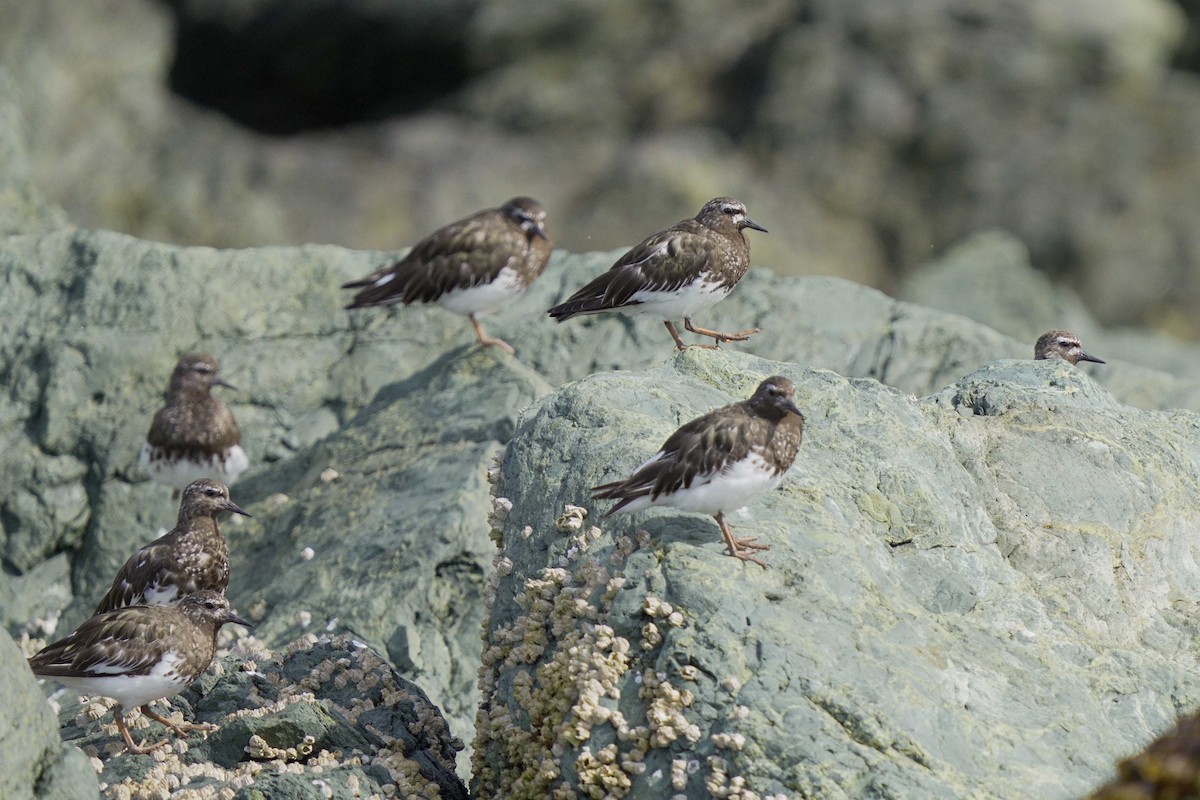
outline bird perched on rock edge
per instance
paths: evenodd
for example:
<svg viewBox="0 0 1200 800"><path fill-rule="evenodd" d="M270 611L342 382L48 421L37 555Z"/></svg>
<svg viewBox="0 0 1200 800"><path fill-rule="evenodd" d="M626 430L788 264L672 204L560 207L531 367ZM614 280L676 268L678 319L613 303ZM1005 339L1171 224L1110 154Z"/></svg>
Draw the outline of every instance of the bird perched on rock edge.
<svg viewBox="0 0 1200 800"><path fill-rule="evenodd" d="M455 313L467 316L475 330L480 346L497 346L512 355L516 352L507 342L486 335L478 320L522 295L541 274L549 259L553 243L544 228L545 210L539 202L529 197L515 197L498 208L484 210L439 229L417 243L402 259L363 278L345 283L342 288L360 288L346 309L419 302L436 303Z"/></svg>
<svg viewBox="0 0 1200 800"><path fill-rule="evenodd" d="M123 718L123 709L139 706L144 714L183 736L188 730L212 730L216 727L205 723L176 723L150 710L149 702L175 696L202 675L213 659L218 631L226 622L253 627L232 611L224 595L205 590L185 597L176 606L151 605L133 606L93 616L66 637L49 645L28 660L34 675L52 678L82 694L97 694L115 699L114 719L130 752L145 753L167 744L167 739L151 745L134 741Z"/></svg>
<svg viewBox="0 0 1200 800"><path fill-rule="evenodd" d="M175 496L190 483L201 478L211 478L232 486L248 466L248 459L241 445L240 429L230 409L210 392L213 385L237 389L219 375L219 362L209 354L192 353L181 357L173 370L168 387L166 404L156 412L138 459L154 481L173 487Z"/></svg>
<svg viewBox="0 0 1200 800"><path fill-rule="evenodd" d="M609 270L595 278L565 301L549 309L550 316L561 322L577 315L616 310L629 314L649 315L662 319L679 350L687 349L672 321L682 317L686 331L714 338L713 348L726 341L744 341L760 329L756 328L730 333L724 333L694 326L691 316L710 307L728 295L750 266L750 247L742 231L746 228L767 232L765 228L748 218L745 204L731 198L721 197L708 201L694 218L682 221L648 238L623 255Z"/></svg>
<svg viewBox="0 0 1200 800"><path fill-rule="evenodd" d="M712 515L716 519L731 556L767 567L749 552L769 549L768 545L756 544L754 538L734 538L723 515L744 506L753 498L777 487L793 462L802 440L805 418L794 403L794 385L783 376L772 376L763 381L749 399L724 406L686 423L672 434L656 453L627 478L593 487L593 499L615 499L619 501L602 519L620 511L631 512L655 506L665 506Z"/></svg>

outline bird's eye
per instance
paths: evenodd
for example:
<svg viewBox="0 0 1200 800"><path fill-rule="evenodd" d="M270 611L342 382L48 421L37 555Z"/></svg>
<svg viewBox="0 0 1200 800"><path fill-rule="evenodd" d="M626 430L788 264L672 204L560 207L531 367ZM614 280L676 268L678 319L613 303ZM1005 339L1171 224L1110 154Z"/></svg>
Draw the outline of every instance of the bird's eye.
<svg viewBox="0 0 1200 800"><path fill-rule="evenodd" d="M735 215L739 210L732 206L722 206L722 212L727 215Z"/></svg>

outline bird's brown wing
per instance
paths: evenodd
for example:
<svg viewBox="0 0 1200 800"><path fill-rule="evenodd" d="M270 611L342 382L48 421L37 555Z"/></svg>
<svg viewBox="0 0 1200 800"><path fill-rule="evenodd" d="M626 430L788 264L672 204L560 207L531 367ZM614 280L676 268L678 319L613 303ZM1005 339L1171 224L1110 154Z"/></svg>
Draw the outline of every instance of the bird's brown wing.
<svg viewBox="0 0 1200 800"><path fill-rule="evenodd" d="M401 260L361 279L344 284L343 288L362 288L346 308L357 308L391 304L435 301L447 292L489 282L516 258L520 257L525 237L494 210L488 210L444 227L420 242Z"/></svg>
<svg viewBox="0 0 1200 800"><path fill-rule="evenodd" d="M745 412L742 402L716 410L689 422L673 433L654 456L626 479L593 487L594 499L617 499L621 501L607 513L612 514L639 497L648 496L652 499L691 486L697 478L717 473L730 463L739 461L747 456L757 428L763 421Z"/></svg>
<svg viewBox="0 0 1200 800"><path fill-rule="evenodd" d="M167 534L135 552L120 569L111 586L94 611L95 615L143 602L143 592L155 584L162 584L168 577L177 580L186 577L178 574L178 563L173 554L173 543ZM140 578L135 583L135 572Z"/></svg>
<svg viewBox="0 0 1200 800"><path fill-rule="evenodd" d="M647 239L626 253L607 271L590 282L564 302L550 309L549 314L560 322L578 314L594 313L640 303L632 297L642 290L669 292L676 290L690 282L713 265L718 255L716 243L695 220L687 220Z"/></svg>
<svg viewBox="0 0 1200 800"><path fill-rule="evenodd" d="M89 618L75 631L63 639L51 644L28 660L35 674L46 676L89 677L112 674L137 675L147 674L161 659L166 649L162 639L164 630L154 617L149 619L139 614L129 613L131 609L123 609ZM136 643L136 649L125 645L130 642Z"/></svg>

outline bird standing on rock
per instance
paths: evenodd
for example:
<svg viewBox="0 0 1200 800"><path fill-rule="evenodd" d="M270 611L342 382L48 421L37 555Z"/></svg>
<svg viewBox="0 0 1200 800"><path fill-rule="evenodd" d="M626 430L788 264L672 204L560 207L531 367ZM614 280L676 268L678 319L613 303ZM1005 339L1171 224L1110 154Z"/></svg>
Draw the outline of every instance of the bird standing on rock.
<svg viewBox="0 0 1200 800"><path fill-rule="evenodd" d="M802 440L805 418L794 403L794 385L782 375L764 379L750 399L724 406L689 422L673 433L653 456L634 471L629 478L593 487L593 498L620 500L603 518L620 511L631 512L655 506L666 506L714 515L731 556L767 567L749 551L769 550L769 545L757 544L753 538L734 538L723 515L743 507L753 498L777 487L793 462Z"/></svg>
<svg viewBox="0 0 1200 800"><path fill-rule="evenodd" d="M548 313L560 323L577 315L619 310L625 313L648 315L662 319L679 350L687 349L672 321L683 318L685 330L715 339L711 349L726 341L744 341L760 329L754 328L728 334L694 326L691 316L710 307L728 295L750 266L750 247L742 231L746 228L766 232L765 228L750 219L744 204L732 198L722 197L708 201L694 218L685 220L648 238L621 257L610 269L593 280L564 302L551 308Z"/></svg>
<svg viewBox="0 0 1200 800"><path fill-rule="evenodd" d="M51 678L83 694L97 694L117 700L113 715L130 753L146 753L167 744L165 739L151 745L134 742L122 716L123 709L139 706L144 714L182 735L189 730L213 730L216 726L200 723L176 723L149 710L148 703L177 695L203 674L213 659L218 631L226 622L252 627L247 621L233 613L225 597L218 592L204 591L184 597L177 606L149 605L133 606L93 616L66 637L47 646L28 660L34 675Z"/></svg>
<svg viewBox="0 0 1200 800"><path fill-rule="evenodd" d="M453 312L467 316L475 330L480 346L497 346L512 355L516 352L506 341L486 336L479 320L520 296L541 274L549 259L553 243L544 228L545 210L538 201L527 197L515 197L498 208L484 210L441 228L416 244L404 258L363 278L343 284L343 288L360 288L346 308L350 309L418 302L434 302Z"/></svg>

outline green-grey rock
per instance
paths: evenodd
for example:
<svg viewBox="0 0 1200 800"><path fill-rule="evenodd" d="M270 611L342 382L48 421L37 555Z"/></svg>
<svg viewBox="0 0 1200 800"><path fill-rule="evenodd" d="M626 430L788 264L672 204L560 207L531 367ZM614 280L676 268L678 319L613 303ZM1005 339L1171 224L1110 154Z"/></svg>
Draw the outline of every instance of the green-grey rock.
<svg viewBox="0 0 1200 800"><path fill-rule="evenodd" d="M1136 749L1200 700L1200 671L1191 666L1199 587L1190 554L1200 521L1200 415L1138 410L1117 402L1083 372L1061 362L1001 361L922 401L874 382L728 352L687 351L655 369L591 376L541 399L524 414L498 474L496 536L502 542L489 617L473 778L476 797L544 797L562 785L581 794L596 786L630 797L704 796L742 788L762 796L1069 798L1102 781L1117 758ZM665 509L596 522L608 503L591 503L587 487L631 472L684 420L749 393L765 375L790 376L807 419L804 445L782 487L730 519L735 533L770 545L767 571L728 558L712 518Z"/></svg>
<svg viewBox="0 0 1200 800"><path fill-rule="evenodd" d="M0 237L12 234L51 230L65 225L66 221L64 213L46 201L36 186L31 173L26 144L26 135L17 95L18 91L9 71L0 64L0 166L0 229Z"/></svg>
<svg viewBox="0 0 1200 800"><path fill-rule="evenodd" d="M148 482L135 463L138 449L177 355L195 349L215 353L238 392L223 392L241 423L252 466L232 495L256 516L242 525L224 524L234 561L230 593L240 611L259 619L257 633L268 646L280 646L303 632L348 631L383 654L432 696L458 737L470 741L477 704L478 634L494 552L487 540L488 468L514 430L519 410L554 387L590 375L652 368L674 352L661 322L607 315L555 324L543 311L610 264L620 253L555 254L543 278L526 295L488 321L490 331L516 344L517 359L474 347L469 324L439 308L416 306L348 314L340 283L368 272L390 256L328 247L216 250L165 245L101 231L65 231L9 237L0 242L6 284L0 295L0 358L9 391L0 401L0 555L15 575L0 574L0 595L20 598L0 608L6 629L44 639L65 633L87 614L129 552L172 525L178 508L165 488ZM1000 358L1026 358L1030 346L984 325L834 278L782 278L758 267L700 322L719 328L763 327L762 334L724 351L831 370L852 379L873 378L910 395L929 395ZM1193 381L1117 360L1065 374L1093 375L1120 400L1150 407L1200 406ZM684 419L654 390L632 403L663 436ZM576 457L566 445L546 469L552 483ZM713 381L705 407L727 401L736 385ZM874 514L893 521L903 504L866 502ZM961 394L997 399L964 383ZM954 257L971 260L976 249L964 245Z"/></svg>
<svg viewBox="0 0 1200 800"><path fill-rule="evenodd" d="M81 751L60 738L57 719L44 699L21 651L9 637L0 634L0 750L3 754L0 771L0 796L6 800L91 800L99 795L95 770Z"/></svg>
<svg viewBox="0 0 1200 800"><path fill-rule="evenodd" d="M218 725L212 733L191 733L184 742L138 714L128 718L135 738L166 736L170 743L163 758L127 753L108 714L96 719L72 703L61 711L62 733L104 763L100 777L106 796L154 796L165 791L236 788L237 797L287 800L364 797L387 792L428 800L466 800L466 789L455 773L455 759L464 744L452 735L440 713L421 689L405 679L373 650L348 636L308 635L275 652L242 648L216 662L205 675L170 703L189 721Z"/></svg>

